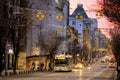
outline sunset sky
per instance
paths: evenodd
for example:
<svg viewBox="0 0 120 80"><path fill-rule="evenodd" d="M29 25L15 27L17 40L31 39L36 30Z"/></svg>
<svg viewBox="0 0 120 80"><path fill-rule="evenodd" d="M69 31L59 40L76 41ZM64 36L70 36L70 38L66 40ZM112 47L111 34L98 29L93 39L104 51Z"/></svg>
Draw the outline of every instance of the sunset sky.
<svg viewBox="0 0 120 80"><path fill-rule="evenodd" d="M99 0L69 0L70 2L70 15L72 13L77 6L77 4L83 4L83 7L86 11L87 15L91 18L97 18L98 22L98 27L102 29L101 31L105 34L107 34L108 38L109 36L107 30L103 30L103 28L108 28L112 27L112 23L109 22L106 17L103 16L98 19L96 15L97 12L94 10L99 10L100 8L100 4L99 6L98 1L101 1Z"/></svg>

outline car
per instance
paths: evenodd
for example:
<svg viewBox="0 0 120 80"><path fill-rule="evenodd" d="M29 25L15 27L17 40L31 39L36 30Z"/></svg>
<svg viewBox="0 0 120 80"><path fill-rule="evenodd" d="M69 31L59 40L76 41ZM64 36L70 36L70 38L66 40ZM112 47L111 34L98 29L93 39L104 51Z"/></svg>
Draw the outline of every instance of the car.
<svg viewBox="0 0 120 80"><path fill-rule="evenodd" d="M115 68L116 65L115 60L111 60L113 59L109 60L108 66L110 67L108 68Z"/></svg>
<svg viewBox="0 0 120 80"><path fill-rule="evenodd" d="M106 68L107 67L107 63L106 60L101 60L101 68Z"/></svg>
<svg viewBox="0 0 120 80"><path fill-rule="evenodd" d="M101 66L101 68L106 68L107 66L107 64L106 63L102 63Z"/></svg>
<svg viewBox="0 0 120 80"><path fill-rule="evenodd" d="M108 68L115 68L115 62L109 62L108 66L110 67Z"/></svg>
<svg viewBox="0 0 120 80"><path fill-rule="evenodd" d="M73 68L76 69L83 69L84 67L85 66L81 63L76 64Z"/></svg>

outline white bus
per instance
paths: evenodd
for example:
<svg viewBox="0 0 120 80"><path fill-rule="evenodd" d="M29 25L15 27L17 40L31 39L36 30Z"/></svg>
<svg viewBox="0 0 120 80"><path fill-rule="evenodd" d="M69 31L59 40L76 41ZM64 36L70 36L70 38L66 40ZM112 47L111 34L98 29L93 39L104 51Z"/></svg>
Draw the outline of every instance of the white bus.
<svg viewBox="0 0 120 80"><path fill-rule="evenodd" d="M57 55L55 55L54 58L54 71L72 71L73 60L71 55L59 54Z"/></svg>

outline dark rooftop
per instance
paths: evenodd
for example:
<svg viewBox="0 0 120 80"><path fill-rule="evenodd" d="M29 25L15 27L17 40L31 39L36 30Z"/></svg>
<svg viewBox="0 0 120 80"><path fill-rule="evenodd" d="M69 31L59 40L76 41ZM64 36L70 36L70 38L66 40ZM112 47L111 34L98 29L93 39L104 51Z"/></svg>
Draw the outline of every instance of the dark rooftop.
<svg viewBox="0 0 120 80"><path fill-rule="evenodd" d="M71 16L70 14L70 17L74 17L74 18L80 13L83 17L84 19L88 19L89 18L86 13L84 9L82 4L78 4L77 7L72 14Z"/></svg>

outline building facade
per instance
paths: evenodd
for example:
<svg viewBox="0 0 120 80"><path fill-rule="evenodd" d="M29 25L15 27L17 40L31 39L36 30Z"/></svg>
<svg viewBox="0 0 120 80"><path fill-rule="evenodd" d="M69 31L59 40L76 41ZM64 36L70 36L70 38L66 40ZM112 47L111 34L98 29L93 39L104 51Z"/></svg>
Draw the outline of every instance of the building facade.
<svg viewBox="0 0 120 80"><path fill-rule="evenodd" d="M80 46L82 50L83 51L78 54L81 56L86 55L86 58L85 56L81 58L81 61L84 57L84 61L90 61L92 56L92 52L90 51L92 51L92 47L93 43L92 41L94 36L97 35L97 23L98 25L97 19L93 19L88 17L85 10L84 9L82 4L79 5L79 3L77 7L75 10L72 14L71 16L70 14L69 21L69 26L75 28L78 32L78 36L80 39L80 45L78 46ZM95 44L95 46L98 46L98 44Z"/></svg>
<svg viewBox="0 0 120 80"><path fill-rule="evenodd" d="M54 48L54 52L52 53L62 53L61 51L67 50L64 39L66 36L66 28L68 25L68 20L69 8L69 4L68 0L63 0L65 1L59 0L29 0L28 7L30 8L29 13L28 19L29 17L28 25L27 42L27 54L26 54L29 59L31 57L29 56L34 56L41 57L39 61L37 58L36 65L37 65L41 62L43 62L45 64L44 69L47 66L50 61L50 60L46 59L49 57L46 55L50 55L50 51ZM28 66L31 66L32 60L28 59Z"/></svg>

